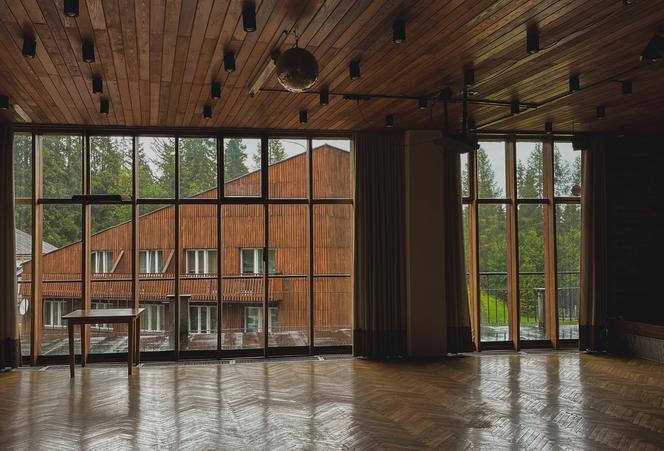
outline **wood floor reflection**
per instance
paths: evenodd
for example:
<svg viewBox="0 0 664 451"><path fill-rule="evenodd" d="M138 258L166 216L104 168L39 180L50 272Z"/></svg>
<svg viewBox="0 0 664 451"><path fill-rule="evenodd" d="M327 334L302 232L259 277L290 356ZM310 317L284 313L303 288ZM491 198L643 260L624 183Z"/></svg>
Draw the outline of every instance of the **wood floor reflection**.
<svg viewBox="0 0 664 451"><path fill-rule="evenodd" d="M227 364L144 366L128 379L125 365L77 367L76 379L70 381L67 366L12 371L0 374L0 448L7 449L254 449L538 449L659 449L664 446L664 366L646 361L565 352L540 354L485 354L435 361L372 362L349 359L342 360Z"/></svg>

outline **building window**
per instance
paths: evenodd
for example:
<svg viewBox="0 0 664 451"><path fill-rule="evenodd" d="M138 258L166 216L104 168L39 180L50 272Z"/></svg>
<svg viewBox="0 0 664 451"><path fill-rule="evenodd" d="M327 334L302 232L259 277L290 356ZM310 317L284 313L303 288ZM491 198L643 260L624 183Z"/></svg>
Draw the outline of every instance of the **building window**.
<svg viewBox="0 0 664 451"><path fill-rule="evenodd" d="M189 307L189 323L190 327L189 329L190 333L207 334L212 333L216 333L217 329L217 306L191 305Z"/></svg>
<svg viewBox="0 0 664 451"><path fill-rule="evenodd" d="M91 270L93 273L104 274L112 272L113 264L113 251L93 251L91 254Z"/></svg>
<svg viewBox="0 0 664 451"><path fill-rule="evenodd" d="M255 332L259 333L262 332L263 317L262 312L262 307L245 307L245 322L244 326L245 332ZM278 331L278 307L269 307L269 332L273 333Z"/></svg>
<svg viewBox="0 0 664 451"><path fill-rule="evenodd" d="M139 258L139 266L141 274L157 274L162 273L163 261L163 250L146 250L140 251Z"/></svg>
<svg viewBox="0 0 664 451"><path fill-rule="evenodd" d="M243 248L241 251L241 270L242 274L263 274L263 248ZM269 273L276 273L276 266L275 249L269 249L268 253L269 261Z"/></svg>
<svg viewBox="0 0 664 451"><path fill-rule="evenodd" d="M145 310L141 316L141 330L151 332L163 332L164 310L164 305L160 304L146 304L142 306Z"/></svg>
<svg viewBox="0 0 664 451"><path fill-rule="evenodd" d="M45 300L44 303L43 320L44 318L44 326L49 327L58 328L62 328L66 326L65 322L62 320L62 316L68 313L66 307L67 301L61 300Z"/></svg>
<svg viewBox="0 0 664 451"><path fill-rule="evenodd" d="M92 309L111 309L113 305L109 302L101 302L93 301L92 304ZM105 324L93 324L92 326L93 328L102 329L112 329L112 325L111 324L107 324L103 323Z"/></svg>
<svg viewBox="0 0 664 451"><path fill-rule="evenodd" d="M217 249L190 249L186 251L186 272L189 274L212 274L217 273Z"/></svg>

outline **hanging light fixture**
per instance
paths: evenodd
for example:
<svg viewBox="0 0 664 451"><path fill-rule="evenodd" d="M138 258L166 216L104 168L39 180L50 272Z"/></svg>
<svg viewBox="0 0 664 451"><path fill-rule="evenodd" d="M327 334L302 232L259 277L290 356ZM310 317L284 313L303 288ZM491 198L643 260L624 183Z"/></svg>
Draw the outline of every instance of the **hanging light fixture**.
<svg viewBox="0 0 664 451"><path fill-rule="evenodd" d="M85 40L82 43L82 55L83 61L87 63L91 63L95 62L95 54L93 41Z"/></svg>
<svg viewBox="0 0 664 451"><path fill-rule="evenodd" d="M517 101L512 101L510 104L511 114L514 115L520 113L520 103Z"/></svg>
<svg viewBox="0 0 664 451"><path fill-rule="evenodd" d="M106 99L102 99L100 102L100 113L105 116L109 114L110 107L109 105L109 101Z"/></svg>
<svg viewBox="0 0 664 451"><path fill-rule="evenodd" d="M580 76L579 74L575 74L569 77L569 88L570 92L575 92L580 90Z"/></svg>
<svg viewBox="0 0 664 451"><path fill-rule="evenodd" d="M553 133L553 125L551 121L547 121L546 123L545 121L545 133L549 135Z"/></svg>
<svg viewBox="0 0 664 451"><path fill-rule="evenodd" d="M97 77L96 77L92 79L92 90L93 94L99 94L103 93L103 83L101 78Z"/></svg>
<svg viewBox="0 0 664 451"><path fill-rule="evenodd" d="M475 70L471 68L469 69L464 70L464 85L467 87L471 86L475 84Z"/></svg>
<svg viewBox="0 0 664 451"><path fill-rule="evenodd" d="M213 82L211 86L211 97L216 100L216 99L220 99L221 95L221 84L217 82Z"/></svg>
<svg viewBox="0 0 664 451"><path fill-rule="evenodd" d="M320 98L320 104L321 106L325 106L329 104L329 91L326 89L322 89L319 94Z"/></svg>
<svg viewBox="0 0 664 451"><path fill-rule="evenodd" d="M0 110L8 110L9 108L9 97L6 95L0 95Z"/></svg>
<svg viewBox="0 0 664 451"><path fill-rule="evenodd" d="M25 37L23 41L22 50L22 56L30 58L36 58L36 51L37 43L35 39L29 37Z"/></svg>
<svg viewBox="0 0 664 451"><path fill-rule="evenodd" d="M351 80L356 80L360 79L360 65L359 61L351 61L349 65L349 75Z"/></svg>
<svg viewBox="0 0 664 451"><path fill-rule="evenodd" d="M534 27L527 30L527 53L532 54L537 53L540 49L540 45L539 32L537 28Z"/></svg>
<svg viewBox="0 0 664 451"><path fill-rule="evenodd" d="M664 34L655 34L651 39L643 51L640 58L641 61L645 61L656 62L661 61L664 57Z"/></svg>
<svg viewBox="0 0 664 451"><path fill-rule="evenodd" d="M254 6L251 3L242 9L243 28L245 32L254 32L257 30L256 19L256 14Z"/></svg>
<svg viewBox="0 0 664 451"><path fill-rule="evenodd" d="M305 91L315 84L318 78L319 68L317 60L310 52L305 49L298 47L298 36L296 35L295 46L280 54L276 62L276 70L279 83L287 90L291 92L301 92Z"/></svg>
<svg viewBox="0 0 664 451"><path fill-rule="evenodd" d="M633 86L632 80L625 80L621 81L621 89L622 95L628 95L632 94Z"/></svg>
<svg viewBox="0 0 664 451"><path fill-rule="evenodd" d="M601 105L596 107L596 117L599 121L600 120L604 119L606 115L605 106Z"/></svg>
<svg viewBox="0 0 664 451"><path fill-rule="evenodd" d="M232 72L236 69L235 58L233 53L231 52L225 52L223 56L224 71L228 72Z"/></svg>
<svg viewBox="0 0 664 451"><path fill-rule="evenodd" d="M308 121L308 114L306 110L301 110L299 113L299 122L302 124L306 124Z"/></svg>
<svg viewBox="0 0 664 451"><path fill-rule="evenodd" d="M64 5L63 3L64 9L64 15L71 18L74 18L79 16L79 0L64 0Z"/></svg>
<svg viewBox="0 0 664 451"><path fill-rule="evenodd" d="M428 98L425 96L420 96L418 100L418 107L420 110L424 110L428 108Z"/></svg>
<svg viewBox="0 0 664 451"><path fill-rule="evenodd" d="M206 119L211 119L212 117L212 109L211 105L207 104L203 106L203 117Z"/></svg>
<svg viewBox="0 0 664 451"><path fill-rule="evenodd" d="M389 128L395 127L394 126L394 115L390 114L385 117L385 126Z"/></svg>
<svg viewBox="0 0 664 451"><path fill-rule="evenodd" d="M476 122L474 118L473 117L469 117L467 121L467 126L470 131L474 131L476 128Z"/></svg>
<svg viewBox="0 0 664 451"><path fill-rule="evenodd" d="M406 24L404 20L396 20L393 24L393 42L399 44L405 42L406 38Z"/></svg>

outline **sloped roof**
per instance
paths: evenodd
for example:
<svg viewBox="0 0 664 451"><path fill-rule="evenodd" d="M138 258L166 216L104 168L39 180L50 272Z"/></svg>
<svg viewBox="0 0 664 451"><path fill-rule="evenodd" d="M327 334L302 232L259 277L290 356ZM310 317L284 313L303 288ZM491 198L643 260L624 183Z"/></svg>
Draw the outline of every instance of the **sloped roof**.
<svg viewBox="0 0 664 451"><path fill-rule="evenodd" d="M32 236L24 231L16 229L16 255L32 255ZM57 247L43 240L42 247L42 253L48 253L57 250Z"/></svg>

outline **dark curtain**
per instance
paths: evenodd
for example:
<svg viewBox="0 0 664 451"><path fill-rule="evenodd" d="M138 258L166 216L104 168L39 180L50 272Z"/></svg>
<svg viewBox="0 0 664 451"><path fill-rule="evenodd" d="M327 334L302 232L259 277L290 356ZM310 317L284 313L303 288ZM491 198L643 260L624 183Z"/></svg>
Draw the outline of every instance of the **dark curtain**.
<svg viewBox="0 0 664 451"><path fill-rule="evenodd" d="M606 350L607 344L607 233L606 176L606 154L604 138L598 135L593 140L588 150L584 150L582 156L582 180L581 285L581 292L579 318L579 349L598 352Z"/></svg>
<svg viewBox="0 0 664 451"><path fill-rule="evenodd" d="M448 149L443 149L443 199L444 225L443 236L445 244L442 278L443 276L445 281L444 296L446 308L447 346L447 353L457 353L473 351L472 339L465 270L465 260L463 230L460 157L458 152Z"/></svg>
<svg viewBox="0 0 664 451"><path fill-rule="evenodd" d="M403 134L361 133L356 136L355 155L355 174L356 184L355 207L355 260L354 293L355 309L354 354L376 359L406 355L406 300L405 241L404 141Z"/></svg>
<svg viewBox="0 0 664 451"><path fill-rule="evenodd" d="M20 362L20 349L17 329L16 276L14 199L12 133L11 127L7 125L0 125L0 154L2 158L0 173L1 180L0 193L3 214L0 223L0 269L0 321L0 367L17 367Z"/></svg>

